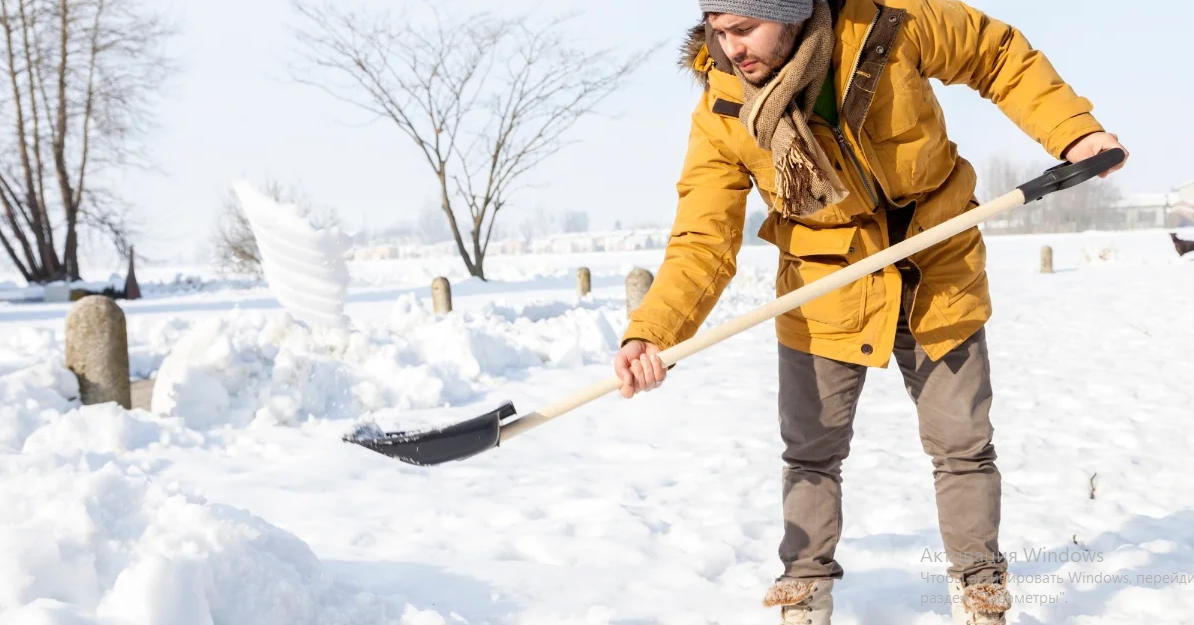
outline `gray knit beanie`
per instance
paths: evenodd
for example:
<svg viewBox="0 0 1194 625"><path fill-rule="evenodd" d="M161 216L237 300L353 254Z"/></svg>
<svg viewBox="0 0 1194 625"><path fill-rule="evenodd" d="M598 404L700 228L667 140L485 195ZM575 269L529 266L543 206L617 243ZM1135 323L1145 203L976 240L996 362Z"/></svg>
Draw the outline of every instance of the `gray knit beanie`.
<svg viewBox="0 0 1194 625"><path fill-rule="evenodd" d="M700 7L703 13L727 13L740 16L789 24L795 24L800 23L810 18L813 12L814 0L700 0Z"/></svg>

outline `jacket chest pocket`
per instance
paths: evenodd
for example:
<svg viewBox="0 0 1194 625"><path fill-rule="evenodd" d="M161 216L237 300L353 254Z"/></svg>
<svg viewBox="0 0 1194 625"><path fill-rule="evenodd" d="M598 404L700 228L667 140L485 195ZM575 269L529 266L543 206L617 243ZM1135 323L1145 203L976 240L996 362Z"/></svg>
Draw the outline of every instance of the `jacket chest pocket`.
<svg viewBox="0 0 1194 625"><path fill-rule="evenodd" d="M903 82L876 94L875 104L862 126L869 146L868 159L888 196L895 204L903 204L937 188L943 183L953 167L953 150L946 136L942 114L928 81L915 72L909 72Z"/></svg>
<svg viewBox="0 0 1194 625"><path fill-rule="evenodd" d="M863 129L872 142L881 143L910 131L920 122L922 108L925 104L925 90L929 88L926 80L918 73L897 65L888 68L874 96L873 102L863 123Z"/></svg>
<svg viewBox="0 0 1194 625"><path fill-rule="evenodd" d="M844 268L863 257L858 226L816 229L798 223L776 225L780 249L780 260L776 283L777 296L782 296ZM808 332L818 334L853 333L861 330L864 325L869 276L806 303L786 315L808 323Z"/></svg>

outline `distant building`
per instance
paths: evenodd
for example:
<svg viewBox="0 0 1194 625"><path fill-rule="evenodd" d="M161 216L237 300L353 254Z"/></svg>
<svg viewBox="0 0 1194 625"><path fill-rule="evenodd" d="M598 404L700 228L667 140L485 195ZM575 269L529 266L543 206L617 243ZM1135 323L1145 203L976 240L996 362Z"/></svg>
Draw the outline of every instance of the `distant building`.
<svg viewBox="0 0 1194 625"><path fill-rule="evenodd" d="M659 249L667 246L670 234L668 230L630 230L594 233L558 233L527 240L521 238L492 241L487 253L488 257L527 254L566 254ZM349 253L349 260L362 261L456 256L458 252L455 242L449 241L432 245L416 244L396 244L389 242L355 247Z"/></svg>
<svg viewBox="0 0 1194 625"><path fill-rule="evenodd" d="M1194 225L1194 180L1178 187L1169 193L1128 196L1113 205L1112 209L1116 214L1116 223L1122 223L1122 229L1170 228Z"/></svg>
<svg viewBox="0 0 1194 625"><path fill-rule="evenodd" d="M989 234L1025 234L1055 232L1106 231L1176 228L1194 225L1194 180L1166 193L1133 195L1102 205L1059 207L1048 202L1033 203L1019 209L1003 214L980 225L982 231Z"/></svg>

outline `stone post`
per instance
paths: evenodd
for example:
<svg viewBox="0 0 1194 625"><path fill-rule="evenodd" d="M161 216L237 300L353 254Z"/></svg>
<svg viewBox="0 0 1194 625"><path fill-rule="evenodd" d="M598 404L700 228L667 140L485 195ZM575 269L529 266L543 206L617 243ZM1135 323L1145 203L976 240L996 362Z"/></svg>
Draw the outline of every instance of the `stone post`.
<svg viewBox="0 0 1194 625"><path fill-rule="evenodd" d="M577 294L582 297L588 295L591 291L591 271L586 267L581 267L577 273Z"/></svg>
<svg viewBox="0 0 1194 625"><path fill-rule="evenodd" d="M640 268L636 268L627 275L625 286L626 290L627 310L628 314L639 307L653 282L653 275L650 271Z"/></svg>
<svg viewBox="0 0 1194 625"><path fill-rule="evenodd" d="M433 280L431 288L434 310L437 315L443 315L452 312L451 289L449 281L443 277L438 277Z"/></svg>
<svg viewBox="0 0 1194 625"><path fill-rule="evenodd" d="M1041 249L1040 273L1048 274L1053 272L1053 251L1051 247L1046 246Z"/></svg>
<svg viewBox="0 0 1194 625"><path fill-rule="evenodd" d="M66 318L66 366L78 376L81 402L85 405L115 402L127 409L132 409L126 321L123 311L113 300L105 296L93 295L80 299L72 308Z"/></svg>

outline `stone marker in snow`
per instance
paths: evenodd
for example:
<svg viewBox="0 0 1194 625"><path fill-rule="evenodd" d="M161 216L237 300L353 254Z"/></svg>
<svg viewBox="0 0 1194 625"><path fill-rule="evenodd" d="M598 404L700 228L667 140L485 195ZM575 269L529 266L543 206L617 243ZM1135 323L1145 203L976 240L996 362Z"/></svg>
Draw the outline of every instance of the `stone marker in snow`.
<svg viewBox="0 0 1194 625"><path fill-rule="evenodd" d="M628 314L640 306L644 297L653 283L653 274L648 270L641 268L635 268L628 275L626 279L626 289L627 311Z"/></svg>
<svg viewBox="0 0 1194 625"><path fill-rule="evenodd" d="M443 277L438 277L433 280L431 288L434 310L437 315L449 314L452 310L451 289L449 281Z"/></svg>
<svg viewBox="0 0 1194 625"><path fill-rule="evenodd" d="M588 295L591 290L591 271L586 267L578 268L577 277L577 294L582 297Z"/></svg>
<svg viewBox="0 0 1194 625"><path fill-rule="evenodd" d="M132 409L130 384L128 346L125 316L120 307L111 299L105 296L94 295L81 298L72 308L66 318L65 352L67 368L74 372L78 378L81 403L87 405L114 402L127 409Z"/></svg>
<svg viewBox="0 0 1194 625"><path fill-rule="evenodd" d="M1051 247L1046 246L1041 249L1041 258L1040 273L1046 274L1053 273L1053 251Z"/></svg>

